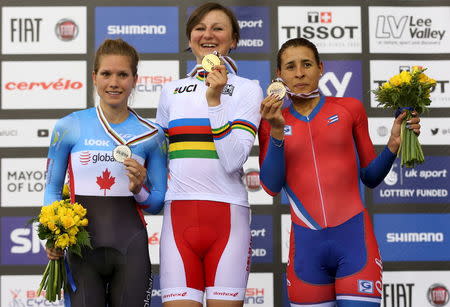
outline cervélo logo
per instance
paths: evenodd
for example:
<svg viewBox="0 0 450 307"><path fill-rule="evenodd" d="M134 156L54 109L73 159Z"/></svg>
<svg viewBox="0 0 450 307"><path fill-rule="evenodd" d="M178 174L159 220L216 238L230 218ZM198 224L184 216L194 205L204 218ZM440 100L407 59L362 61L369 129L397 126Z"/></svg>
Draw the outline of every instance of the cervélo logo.
<svg viewBox="0 0 450 307"><path fill-rule="evenodd" d="M86 61L20 61L15 62L2 62L2 89L1 93L2 101L2 109L77 109L86 107Z"/></svg>

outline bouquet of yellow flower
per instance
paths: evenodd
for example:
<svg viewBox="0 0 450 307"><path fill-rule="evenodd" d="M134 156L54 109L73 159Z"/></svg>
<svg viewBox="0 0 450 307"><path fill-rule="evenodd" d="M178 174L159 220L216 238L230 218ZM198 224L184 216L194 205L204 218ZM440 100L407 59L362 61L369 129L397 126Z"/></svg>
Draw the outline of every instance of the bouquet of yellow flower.
<svg viewBox="0 0 450 307"><path fill-rule="evenodd" d="M42 207L39 216L32 220L39 222L38 227L38 235L41 240L46 240L46 247L51 248L58 248L62 250L74 253L81 257L81 249L84 247L91 247L89 234L84 227L88 225L88 221L86 217L87 210L81 205L77 203L71 204L69 198L64 200L56 201L49 205ZM51 302L61 299L61 290L67 290L67 279L64 261L62 258L57 260L50 260L44 272L38 291L38 296L44 289L46 299Z"/></svg>
<svg viewBox="0 0 450 307"><path fill-rule="evenodd" d="M435 80L430 78L424 74L425 69L417 67L413 67L412 71L404 71L394 76L375 90L371 91L375 94L377 100L381 106L395 110L399 114L405 109L407 114L402 124L401 131L401 145L398 153L401 157L401 165L411 168L424 162L424 155L416 134L411 130L406 128L406 123L412 116L414 110L419 114L426 111L431 102L430 97L430 93L436 84Z"/></svg>

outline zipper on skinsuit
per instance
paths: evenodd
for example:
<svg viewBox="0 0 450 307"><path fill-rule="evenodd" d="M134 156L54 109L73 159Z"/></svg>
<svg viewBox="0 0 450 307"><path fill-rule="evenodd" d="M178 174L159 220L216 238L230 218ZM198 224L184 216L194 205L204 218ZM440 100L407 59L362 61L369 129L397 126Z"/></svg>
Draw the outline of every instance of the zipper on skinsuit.
<svg viewBox="0 0 450 307"><path fill-rule="evenodd" d="M312 136L310 120L309 116L306 116L306 117L308 121L308 128L310 139L311 146L313 157L314 165L316 176L317 184L318 186L321 203L325 229L327 226L328 228L327 221L325 210L325 203L324 205L322 190L320 180L318 173L317 161L315 153L314 144L314 142Z"/></svg>

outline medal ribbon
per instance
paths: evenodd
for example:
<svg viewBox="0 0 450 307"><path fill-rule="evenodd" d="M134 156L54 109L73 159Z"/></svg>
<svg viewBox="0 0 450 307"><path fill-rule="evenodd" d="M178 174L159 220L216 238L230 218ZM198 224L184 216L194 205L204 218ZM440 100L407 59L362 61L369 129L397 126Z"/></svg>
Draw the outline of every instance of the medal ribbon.
<svg viewBox="0 0 450 307"><path fill-rule="evenodd" d="M216 51L213 53L220 58L224 64L226 68L228 73L234 74L237 75L237 66L235 62L231 57L227 56L223 56L221 55ZM193 77L197 76L197 80L198 79L202 81L207 77L208 72L204 70L201 64L197 64L187 75L189 77Z"/></svg>
<svg viewBox="0 0 450 307"><path fill-rule="evenodd" d="M128 107L128 111L134 115L143 126L147 127L150 131L136 136L132 138L127 142L111 127L106 119L100 106L97 106L96 109L98 118L103 128L108 135L119 145L136 145L143 142L153 136L158 132L157 128L153 126L144 119L138 115L135 111Z"/></svg>
<svg viewBox="0 0 450 307"><path fill-rule="evenodd" d="M294 97L306 99L311 98L319 97L320 95L319 90L318 88L308 93L295 93L291 91L282 79L278 77L273 81L277 81L282 83L285 87L287 92L290 96L294 96Z"/></svg>

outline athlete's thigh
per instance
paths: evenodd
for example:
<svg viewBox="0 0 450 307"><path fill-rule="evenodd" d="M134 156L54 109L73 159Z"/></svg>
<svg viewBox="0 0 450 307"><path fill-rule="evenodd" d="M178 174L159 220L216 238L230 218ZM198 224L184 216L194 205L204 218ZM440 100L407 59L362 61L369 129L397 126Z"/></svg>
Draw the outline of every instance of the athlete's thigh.
<svg viewBox="0 0 450 307"><path fill-rule="evenodd" d="M358 306L378 306L381 304L382 288L382 263L376 239L374 234L372 225L368 214L365 210L362 214L361 221L352 232L355 233L362 233L364 242L363 247L358 249L364 249L356 253L355 249L349 248L344 260L342 261L350 266L356 254L366 254L365 262L358 271L354 272L347 269L348 275L342 277L338 270L336 281L336 295L339 306L355 306L350 302L354 302Z"/></svg>
<svg viewBox="0 0 450 307"><path fill-rule="evenodd" d="M99 264L104 261L102 249L96 249L83 254L82 258L73 254L68 254L68 264L75 283L76 289L75 293L69 286L69 293L72 306L77 307L106 306L106 284L97 270Z"/></svg>
<svg viewBox="0 0 450 307"><path fill-rule="evenodd" d="M162 299L163 303L182 299L203 302L204 280L203 264L201 260L194 252L185 236L186 230L196 226L196 222L188 214L194 210L182 201L174 201L172 202L167 202L164 209L164 216L160 244L160 278Z"/></svg>
<svg viewBox="0 0 450 307"><path fill-rule="evenodd" d="M141 232L135 235L127 249L127 253L124 255L114 249L114 255L110 255L115 262L115 267L114 274L111 279L111 307L127 306L131 307L138 306L150 306L152 287L151 266L148 248L148 238L146 230L144 228Z"/></svg>
<svg viewBox="0 0 450 307"><path fill-rule="evenodd" d="M220 235L210 249L204 260L206 285L207 289L206 293L207 299L222 300L243 300L245 296L245 291L247 284L250 269L251 249L250 216L250 208L242 206L227 204L220 205L221 212L217 219L211 219L212 225Z"/></svg>
<svg viewBox="0 0 450 307"><path fill-rule="evenodd" d="M322 255L326 249L321 245L324 233L318 230L312 230L292 223L290 235L289 254L287 269L287 282L288 296L292 306L307 306L334 307L335 296L334 283L334 279L323 269L324 265L321 263Z"/></svg>

